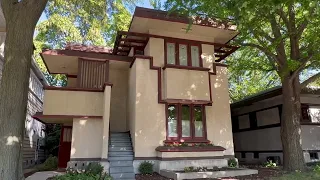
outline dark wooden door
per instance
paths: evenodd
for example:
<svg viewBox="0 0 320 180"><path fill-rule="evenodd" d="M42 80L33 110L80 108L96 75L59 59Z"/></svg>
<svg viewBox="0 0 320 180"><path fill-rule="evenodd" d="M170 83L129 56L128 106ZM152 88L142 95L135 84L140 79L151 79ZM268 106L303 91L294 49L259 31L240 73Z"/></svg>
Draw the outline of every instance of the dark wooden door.
<svg viewBox="0 0 320 180"><path fill-rule="evenodd" d="M67 164L70 160L71 145L72 135L72 127L69 127L63 126L61 130L60 141L59 151L58 156L58 168L66 168L67 166Z"/></svg>

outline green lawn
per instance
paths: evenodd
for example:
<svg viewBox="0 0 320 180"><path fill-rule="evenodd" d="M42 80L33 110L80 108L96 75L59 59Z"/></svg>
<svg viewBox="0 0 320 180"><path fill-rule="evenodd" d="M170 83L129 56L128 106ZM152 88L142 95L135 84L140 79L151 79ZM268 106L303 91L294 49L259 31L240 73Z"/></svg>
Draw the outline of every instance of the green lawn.
<svg viewBox="0 0 320 180"><path fill-rule="evenodd" d="M274 180L320 180L320 171L311 171L307 172L297 172L289 174L286 174L280 177L274 178L271 179Z"/></svg>

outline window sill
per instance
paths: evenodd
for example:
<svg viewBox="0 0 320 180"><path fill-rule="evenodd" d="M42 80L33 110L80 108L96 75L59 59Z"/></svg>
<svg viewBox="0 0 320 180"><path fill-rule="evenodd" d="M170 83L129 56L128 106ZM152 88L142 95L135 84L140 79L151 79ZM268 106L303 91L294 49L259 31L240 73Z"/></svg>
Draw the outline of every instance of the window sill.
<svg viewBox="0 0 320 180"><path fill-rule="evenodd" d="M210 141L209 140L201 139L195 139L191 140L183 140L183 142L186 143L210 143ZM166 143L170 143L181 142L182 140L181 141L179 140L166 140L162 142Z"/></svg>
<svg viewBox="0 0 320 180"><path fill-rule="evenodd" d="M155 149L155 150L159 152L208 152L221 151L225 151L226 149L220 146L202 146L188 147L182 146L176 147L164 146L160 146Z"/></svg>
<svg viewBox="0 0 320 180"><path fill-rule="evenodd" d="M200 71L205 71L209 72L210 70L210 68L199 67L187 66L176 65L170 64L166 64L163 68L163 70L168 69L166 68L181 69L191 70Z"/></svg>

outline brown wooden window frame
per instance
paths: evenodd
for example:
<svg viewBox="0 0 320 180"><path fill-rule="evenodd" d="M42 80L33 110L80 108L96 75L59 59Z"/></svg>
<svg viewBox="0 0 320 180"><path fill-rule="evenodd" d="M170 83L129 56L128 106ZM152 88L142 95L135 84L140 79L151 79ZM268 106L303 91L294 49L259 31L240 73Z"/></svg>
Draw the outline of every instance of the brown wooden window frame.
<svg viewBox="0 0 320 180"><path fill-rule="evenodd" d="M165 105L166 117L166 138L165 142L191 142L189 143L196 142L208 142L207 137L206 117L205 109L205 105L190 104L174 103L169 103ZM169 133L168 128L169 130L168 123L168 119L169 115L168 111L168 107L174 105L172 106L176 106L177 110L176 109L177 127L177 137L169 137ZM182 137L182 106L183 106L185 105L189 106L190 110L190 137ZM196 137L195 134L195 116L194 118L195 111L195 107L201 107L202 111L202 122L203 130L202 128L203 136L201 137Z"/></svg>
<svg viewBox="0 0 320 180"><path fill-rule="evenodd" d="M186 41L178 40L165 39L164 43L165 55L165 65L176 66L190 67L201 68L203 67L203 61L201 57L202 51L202 45L199 43L194 42L185 40ZM167 43L171 43L175 44L175 64L168 64L167 53L168 52L167 47ZM179 46L180 44L185 45L187 45L187 66L185 65L180 65L180 58L179 60L180 55ZM191 47L192 46L197 46L199 49L199 66L192 66L192 65Z"/></svg>

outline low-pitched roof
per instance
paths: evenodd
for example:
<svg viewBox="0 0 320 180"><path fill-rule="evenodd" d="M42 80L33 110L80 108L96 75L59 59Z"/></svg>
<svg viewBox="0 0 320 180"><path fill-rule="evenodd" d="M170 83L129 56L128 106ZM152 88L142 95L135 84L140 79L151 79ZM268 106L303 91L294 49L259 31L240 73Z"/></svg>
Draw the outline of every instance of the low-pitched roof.
<svg viewBox="0 0 320 180"><path fill-rule="evenodd" d="M282 94L282 86L277 86L275 87L274 87L247 97L241 100L235 102L231 104L231 108L239 108L239 107L251 105L253 103L260 101L277 96ZM314 87L315 88L309 87L302 89L302 94L313 94L320 95L320 88Z"/></svg>

